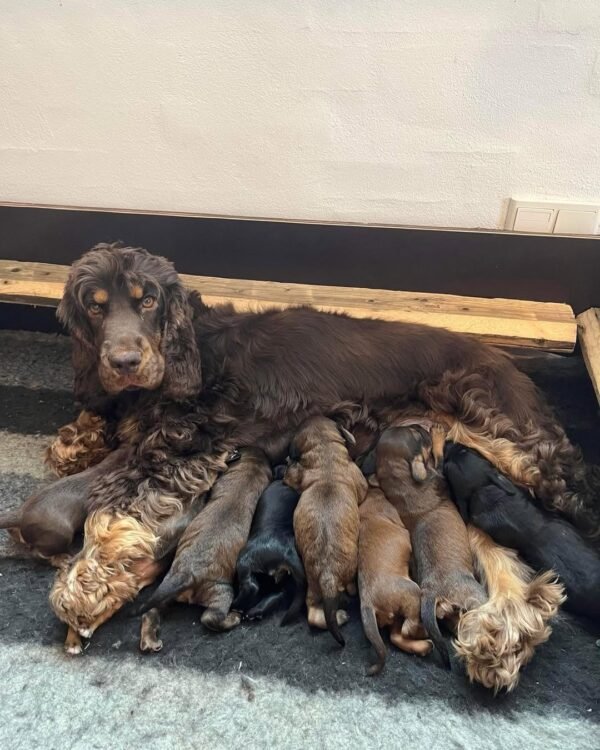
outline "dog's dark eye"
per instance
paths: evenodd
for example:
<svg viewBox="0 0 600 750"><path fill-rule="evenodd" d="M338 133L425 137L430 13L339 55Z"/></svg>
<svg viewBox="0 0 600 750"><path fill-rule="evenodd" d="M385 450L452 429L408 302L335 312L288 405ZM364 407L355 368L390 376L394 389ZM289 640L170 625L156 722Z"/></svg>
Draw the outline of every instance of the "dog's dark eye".
<svg viewBox="0 0 600 750"><path fill-rule="evenodd" d="M102 313L102 306L97 303L93 302L88 305L88 312L93 315L98 315Z"/></svg>
<svg viewBox="0 0 600 750"><path fill-rule="evenodd" d="M141 305L142 303L142 307L146 309L150 309L154 307L156 303L156 298L151 295L146 295L143 299Z"/></svg>

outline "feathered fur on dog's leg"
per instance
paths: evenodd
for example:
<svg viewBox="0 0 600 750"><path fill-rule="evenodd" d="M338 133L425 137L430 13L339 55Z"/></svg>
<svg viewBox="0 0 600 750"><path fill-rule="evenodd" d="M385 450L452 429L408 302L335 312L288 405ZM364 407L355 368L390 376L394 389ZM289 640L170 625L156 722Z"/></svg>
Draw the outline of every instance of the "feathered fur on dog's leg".
<svg viewBox="0 0 600 750"><path fill-rule="evenodd" d="M473 526L468 525L469 538L480 577L486 583L489 599L482 605L463 614L458 622L457 635L454 645L471 681L476 681L497 692L502 689L513 690L518 683L520 669L533 658L535 647L547 640L551 632L547 621L555 615L564 599L564 590L551 571L535 577L533 571L519 559L515 552L495 544L489 536Z"/></svg>
<svg viewBox="0 0 600 750"><path fill-rule="evenodd" d="M45 463L57 477L62 477L78 473L100 462L110 451L106 438L106 423L103 418L88 411L83 410L75 421L58 429L58 435L46 449L45 456Z"/></svg>

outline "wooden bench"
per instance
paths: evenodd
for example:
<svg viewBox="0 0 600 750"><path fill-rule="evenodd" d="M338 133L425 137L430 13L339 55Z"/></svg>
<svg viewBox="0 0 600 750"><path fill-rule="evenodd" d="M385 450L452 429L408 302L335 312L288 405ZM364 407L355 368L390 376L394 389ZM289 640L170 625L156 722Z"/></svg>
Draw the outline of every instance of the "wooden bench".
<svg viewBox="0 0 600 750"><path fill-rule="evenodd" d="M207 304L231 302L240 310L254 310L303 304L312 305L322 310L345 312L356 317L375 317L386 320L421 323L479 337L485 341L499 346L531 348L562 353L572 352L576 342L577 324L571 307L566 304L456 296L451 295L271 282L182 275L183 283L189 288L199 290ZM56 306L61 298L69 266L2 260L0 264L0 302L13 302L44 306Z"/></svg>
<svg viewBox="0 0 600 750"><path fill-rule="evenodd" d="M584 360L593 385L599 404L600 402L600 309L596 308L591 308L577 316L579 339Z"/></svg>

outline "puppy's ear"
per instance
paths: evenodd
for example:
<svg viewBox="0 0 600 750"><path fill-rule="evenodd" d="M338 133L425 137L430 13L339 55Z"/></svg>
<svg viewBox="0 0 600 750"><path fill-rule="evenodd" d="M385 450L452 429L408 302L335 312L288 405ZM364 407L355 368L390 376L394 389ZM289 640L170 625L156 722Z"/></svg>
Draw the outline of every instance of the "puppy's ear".
<svg viewBox="0 0 600 750"><path fill-rule="evenodd" d="M339 424L337 426L340 433L346 442L349 447L356 447L356 440L350 431L343 426Z"/></svg>
<svg viewBox="0 0 600 750"><path fill-rule="evenodd" d="M178 284L171 287L167 294L167 311L162 345L163 355L165 359L165 373L163 383L163 390L166 397L177 401L192 397L200 392L201 384L201 361L192 320L192 311L187 292L182 285Z"/></svg>
<svg viewBox="0 0 600 750"><path fill-rule="evenodd" d="M57 310L57 316L62 325L67 329L71 336L72 346L72 362L74 373L74 394L77 401L90 410L99 410L101 404L106 401L107 395L102 386L98 373L98 355L94 341L92 330L83 310L77 304L73 290L73 281L70 275L66 285L63 296Z"/></svg>
<svg viewBox="0 0 600 750"><path fill-rule="evenodd" d="M410 467L412 476L415 481L421 483L426 481L428 477L428 473L424 459L422 455L418 455L410 461Z"/></svg>

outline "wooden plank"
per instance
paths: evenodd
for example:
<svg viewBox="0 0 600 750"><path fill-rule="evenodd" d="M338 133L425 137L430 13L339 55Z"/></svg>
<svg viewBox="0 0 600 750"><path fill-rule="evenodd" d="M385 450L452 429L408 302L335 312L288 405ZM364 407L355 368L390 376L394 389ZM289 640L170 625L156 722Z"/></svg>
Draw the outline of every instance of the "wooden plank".
<svg viewBox="0 0 600 750"><path fill-rule="evenodd" d="M576 339L576 322L570 305L560 303L544 303L505 299L491 299L439 294L423 294L395 291L216 278L181 274L183 282L188 288L199 290L207 304L231 302L240 310L257 310L303 304L312 305L324 311L344 311L356 317L375 317L386 320L421 323L472 335L500 346L527 347L562 352L572 352ZM68 267L53 264L0 261L0 301L55 306L61 297Z"/></svg>
<svg viewBox="0 0 600 750"><path fill-rule="evenodd" d="M597 398L600 404L600 309L596 308L590 308L577 316L577 321L580 344L584 360L596 394Z"/></svg>

